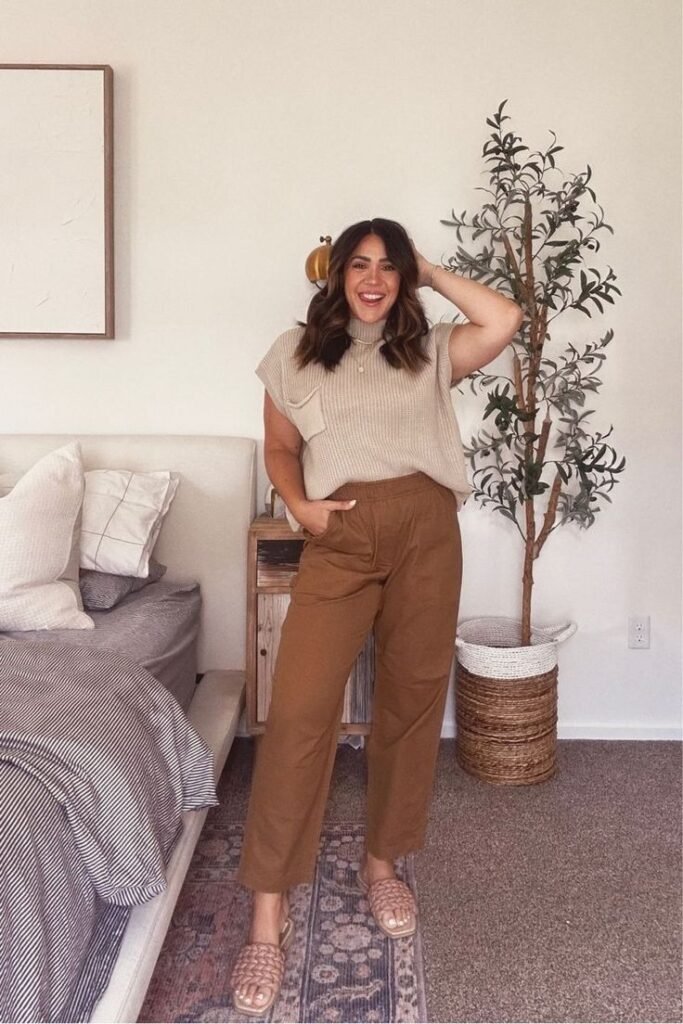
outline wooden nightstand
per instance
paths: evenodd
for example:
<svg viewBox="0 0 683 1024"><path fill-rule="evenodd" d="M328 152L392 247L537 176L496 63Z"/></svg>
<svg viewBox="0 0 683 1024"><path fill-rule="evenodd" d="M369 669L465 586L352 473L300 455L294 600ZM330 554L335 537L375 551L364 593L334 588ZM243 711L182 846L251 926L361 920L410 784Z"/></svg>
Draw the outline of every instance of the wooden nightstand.
<svg viewBox="0 0 683 1024"><path fill-rule="evenodd" d="M263 733L271 697L272 677L281 629L289 603L291 586L297 572L304 542L302 535L291 530L286 520L259 515L250 525L248 541L247 606L247 669L246 684L247 728L252 735ZM374 641L371 633L357 660L347 683L341 730L343 734L368 734L370 728L372 693L374 674Z"/></svg>

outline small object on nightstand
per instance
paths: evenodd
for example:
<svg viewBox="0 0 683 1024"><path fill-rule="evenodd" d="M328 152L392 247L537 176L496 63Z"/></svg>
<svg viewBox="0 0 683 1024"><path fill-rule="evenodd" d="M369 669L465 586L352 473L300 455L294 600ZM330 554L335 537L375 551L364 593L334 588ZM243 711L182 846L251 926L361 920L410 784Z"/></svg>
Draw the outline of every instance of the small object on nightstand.
<svg viewBox="0 0 683 1024"><path fill-rule="evenodd" d="M265 509L266 513L270 518L283 519L286 517L285 504L283 500L272 484L269 484L266 490L265 497Z"/></svg>

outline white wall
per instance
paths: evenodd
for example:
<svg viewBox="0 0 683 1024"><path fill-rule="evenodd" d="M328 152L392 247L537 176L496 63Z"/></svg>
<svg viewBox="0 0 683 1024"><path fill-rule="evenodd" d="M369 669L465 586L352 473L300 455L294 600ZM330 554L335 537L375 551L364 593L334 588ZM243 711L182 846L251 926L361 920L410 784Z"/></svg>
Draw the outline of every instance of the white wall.
<svg viewBox="0 0 683 1024"><path fill-rule="evenodd" d="M0 346L0 431L36 431L233 433L261 437L261 389L252 369L273 338L304 313L310 296L302 264L321 233L335 233L358 218L380 214L402 220L426 254L436 259L455 244L455 235L439 222L452 208L475 208L486 117L507 96L516 128L537 147L547 144L549 127L558 132L563 167L574 172L591 163L596 191L616 234L605 238L602 255L616 269L623 297L603 322L581 319L573 336L578 343L613 325L616 335L606 366L596 425L614 424L614 442L627 456L628 468L610 506L587 534L569 528L552 536L536 568L535 610L539 623L576 619L580 630L561 655L561 735L672 737L680 719L680 469L681 463L680 14L678 0L575 0L567 6L538 0L344 0L59 0L3 0L0 62L110 63L115 71L116 341L4 340ZM461 516L467 557L462 615L518 613L521 551L512 528L470 502ZM626 619L635 613L652 616L652 649L627 650ZM475 422L470 398L459 405L465 434ZM433 315L444 310L429 299Z"/></svg>

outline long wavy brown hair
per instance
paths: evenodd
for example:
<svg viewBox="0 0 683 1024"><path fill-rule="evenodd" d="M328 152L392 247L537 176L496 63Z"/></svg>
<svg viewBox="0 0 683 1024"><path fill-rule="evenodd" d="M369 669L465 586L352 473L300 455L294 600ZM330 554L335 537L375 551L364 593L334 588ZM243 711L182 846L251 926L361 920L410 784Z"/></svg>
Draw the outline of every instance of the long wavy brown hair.
<svg viewBox="0 0 683 1024"><path fill-rule="evenodd" d="M334 370L353 341L347 331L350 312L345 294L344 279L346 266L363 238L371 233L383 239L388 258L400 274L400 283L398 296L387 317L380 352L392 367L416 372L429 358L424 351L424 339L428 332L428 326L422 306L417 296L418 268L412 245L405 229L397 222L381 217L356 223L345 229L332 246L328 277L325 287L314 296L309 305L304 333L297 347L296 358L300 368L312 362L319 362L329 370Z"/></svg>

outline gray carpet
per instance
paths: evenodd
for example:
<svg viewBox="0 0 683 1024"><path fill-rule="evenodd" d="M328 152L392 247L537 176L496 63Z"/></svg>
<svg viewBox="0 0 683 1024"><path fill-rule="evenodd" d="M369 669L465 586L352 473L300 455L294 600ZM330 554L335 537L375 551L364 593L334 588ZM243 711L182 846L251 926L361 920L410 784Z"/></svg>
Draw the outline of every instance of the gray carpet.
<svg viewBox="0 0 683 1024"><path fill-rule="evenodd" d="M495 787L466 775L455 763L454 741L442 741L427 844L415 859L426 973L428 1020L436 1022L604 1022L608 1021L681 1022L681 745L677 743L568 741L559 743L557 778L534 787ZM365 753L340 745L327 810L328 821L364 818ZM244 820L252 759L252 741L236 740L219 787L226 811L235 820Z"/></svg>

